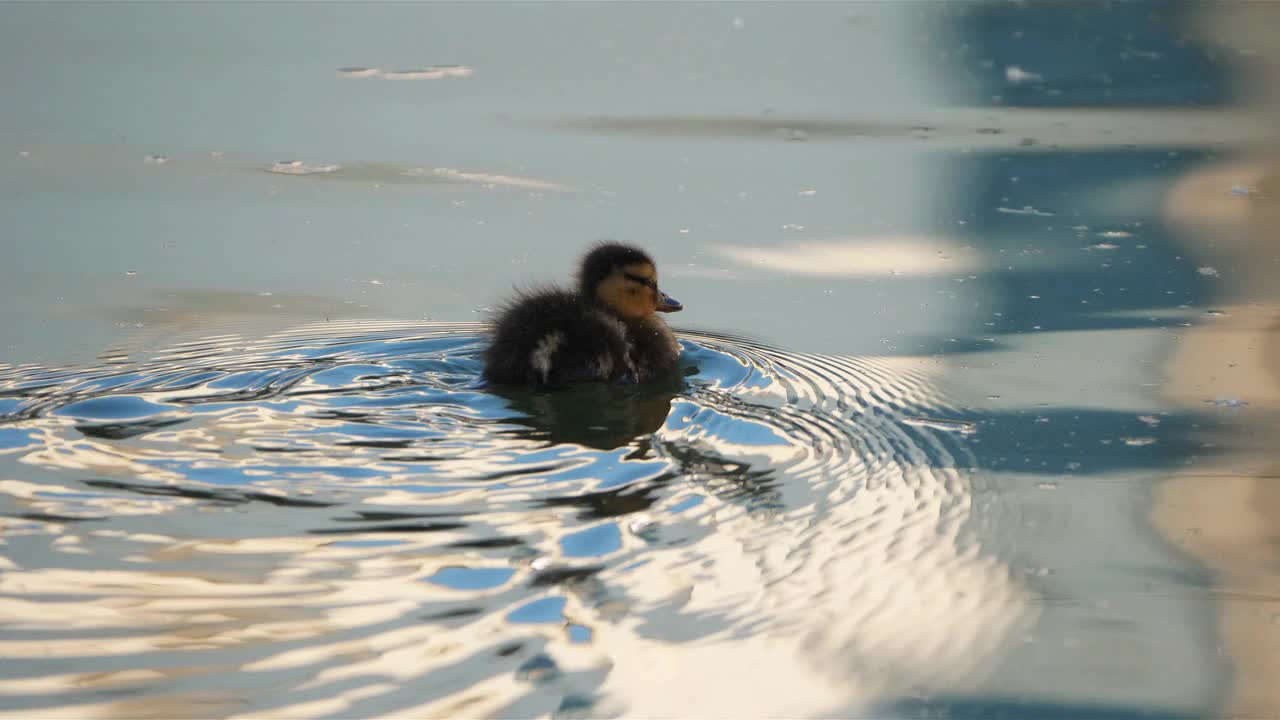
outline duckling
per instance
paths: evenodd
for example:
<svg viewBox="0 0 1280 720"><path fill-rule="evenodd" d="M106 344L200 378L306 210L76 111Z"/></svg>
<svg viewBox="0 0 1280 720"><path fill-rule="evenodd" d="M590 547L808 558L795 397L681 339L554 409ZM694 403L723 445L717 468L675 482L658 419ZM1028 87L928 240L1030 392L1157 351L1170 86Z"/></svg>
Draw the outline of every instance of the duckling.
<svg viewBox="0 0 1280 720"><path fill-rule="evenodd" d="M681 349L670 329L658 314L682 310L682 304L659 290L656 267L650 256L638 248L611 241L594 245L580 260L576 281L576 292L556 288L520 293L495 319L490 344L484 354L485 374L491 382L546 387L581 381L648 382L669 374L675 369Z"/></svg>

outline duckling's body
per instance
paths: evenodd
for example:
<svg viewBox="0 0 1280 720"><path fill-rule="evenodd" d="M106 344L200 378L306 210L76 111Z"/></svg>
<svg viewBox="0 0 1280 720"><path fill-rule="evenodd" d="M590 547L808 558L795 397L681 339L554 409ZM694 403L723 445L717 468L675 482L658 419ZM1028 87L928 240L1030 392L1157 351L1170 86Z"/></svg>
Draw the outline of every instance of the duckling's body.
<svg viewBox="0 0 1280 720"><path fill-rule="evenodd" d="M494 383L552 386L581 381L648 382L670 374L675 368L681 351L671 330L656 313L678 311L682 306L658 290L656 268L647 254L637 248L613 243L597 244L580 262L577 292L555 289L524 293L498 314L485 356L485 375Z"/></svg>

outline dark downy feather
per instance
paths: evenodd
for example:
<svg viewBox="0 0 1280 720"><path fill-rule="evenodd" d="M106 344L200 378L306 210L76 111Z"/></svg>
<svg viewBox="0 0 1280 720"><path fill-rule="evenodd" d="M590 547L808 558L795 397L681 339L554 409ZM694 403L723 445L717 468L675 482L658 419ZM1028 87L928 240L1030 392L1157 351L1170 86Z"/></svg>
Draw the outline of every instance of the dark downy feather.
<svg viewBox="0 0 1280 720"><path fill-rule="evenodd" d="M521 293L496 315L491 342L484 355L486 377L497 384L556 386L579 381L648 382L674 372L680 349L666 323L656 316L636 321L622 321L596 298L596 287L618 267L653 261L642 250L615 243L600 243L585 255L579 267L576 293L558 289L542 289Z"/></svg>
<svg viewBox="0 0 1280 720"><path fill-rule="evenodd" d="M617 267L640 263L654 264L651 257L640 249L610 241L603 241L594 245L582 258L577 276L577 290L583 297L593 298L599 284Z"/></svg>
<svg viewBox="0 0 1280 720"><path fill-rule="evenodd" d="M485 373L491 381L503 384L559 385L580 380L624 380L628 369L622 360L627 354L627 342L618 325L592 303L575 294L559 290L542 290L522 295L499 315L496 321L492 341L485 353ZM548 337L559 334L559 338L547 356L549 371L544 374L531 358ZM602 368L601 358L609 358ZM610 371L603 376L601 369Z"/></svg>

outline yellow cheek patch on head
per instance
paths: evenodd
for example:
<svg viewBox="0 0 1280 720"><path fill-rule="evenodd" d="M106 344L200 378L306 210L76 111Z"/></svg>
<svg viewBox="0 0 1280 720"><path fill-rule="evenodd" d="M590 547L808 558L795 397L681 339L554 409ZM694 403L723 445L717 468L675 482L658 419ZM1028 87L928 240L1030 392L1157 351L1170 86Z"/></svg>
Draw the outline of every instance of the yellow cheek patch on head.
<svg viewBox="0 0 1280 720"><path fill-rule="evenodd" d="M657 275L655 267L649 263L636 263L615 269L597 288L597 295L602 302L614 310L618 315L628 318L640 318L654 313L657 305L658 295L656 288Z"/></svg>
<svg viewBox="0 0 1280 720"><path fill-rule="evenodd" d="M623 266L620 271L625 275L631 275L648 281L657 282L657 274L656 267L649 263L637 263L629 265Z"/></svg>

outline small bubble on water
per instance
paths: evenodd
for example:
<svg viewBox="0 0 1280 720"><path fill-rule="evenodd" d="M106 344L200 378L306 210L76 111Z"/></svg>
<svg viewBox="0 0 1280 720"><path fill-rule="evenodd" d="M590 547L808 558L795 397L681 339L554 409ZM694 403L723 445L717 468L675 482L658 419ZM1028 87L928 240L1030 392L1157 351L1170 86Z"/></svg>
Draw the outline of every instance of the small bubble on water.
<svg viewBox="0 0 1280 720"><path fill-rule="evenodd" d="M1019 84L1038 81L1042 80L1042 76L1037 73L1028 71L1017 65L1010 65L1005 68L1005 76L1007 81L1014 84Z"/></svg>
<svg viewBox="0 0 1280 720"><path fill-rule="evenodd" d="M627 525L629 532L636 536L643 537L647 535L651 535L657 524L655 520L650 517L642 515L631 520Z"/></svg>
<svg viewBox="0 0 1280 720"><path fill-rule="evenodd" d="M1239 398L1224 398L1226 397L1207 401L1219 407L1224 407L1237 408L1247 406L1250 404L1249 403Z"/></svg>

